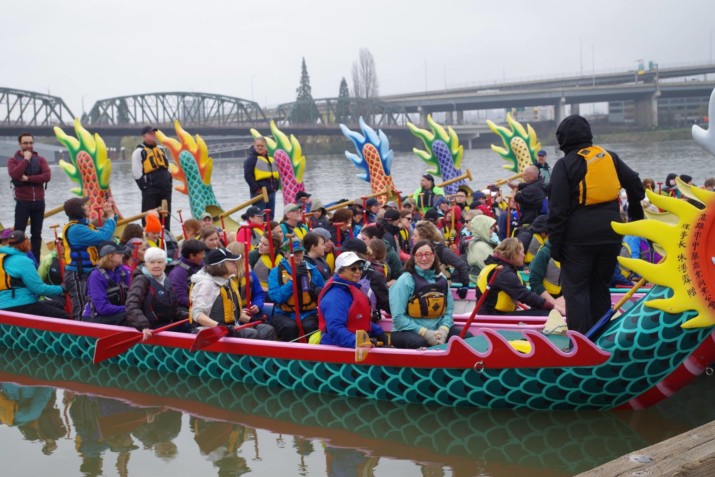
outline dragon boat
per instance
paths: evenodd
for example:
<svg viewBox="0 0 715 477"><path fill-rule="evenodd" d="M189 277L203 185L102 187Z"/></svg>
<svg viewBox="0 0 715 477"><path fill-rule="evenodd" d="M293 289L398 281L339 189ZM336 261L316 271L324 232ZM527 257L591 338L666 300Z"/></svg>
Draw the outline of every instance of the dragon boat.
<svg viewBox="0 0 715 477"><path fill-rule="evenodd" d="M578 332L568 331L565 336L544 335L536 328L478 321L471 338L452 337L446 346L415 350L373 348L364 360L356 363L354 350L330 346L225 338L200 351L190 352L195 336L168 331L159 333L110 361L125 368L138 367L290 389L391 401L489 408L568 409L639 409L653 405L683 387L715 361L715 289L715 239L715 194L678 182L682 192L704 206L703 210L683 200L648 193L650 201L666 212L639 222L613 225L619 233L640 235L658 243L666 257L659 265L620 257L621 262L654 284L633 306L605 325L602 333L593 342ZM0 314L0 347L66 356L91 362L97 341L127 328L51 319L4 312ZM530 342L528 353L520 352L510 343L523 340Z"/></svg>
<svg viewBox="0 0 715 477"><path fill-rule="evenodd" d="M97 367L80 360L13 350L0 350L0 358L4 364L0 373L0 382L35 387L51 386L72 394L70 406L87 406L115 411L119 403L123 412L112 414L93 413L103 438L127 434L156 424L147 420L147 416L171 413L187 414L192 422L209 422L217 430L258 429L303 439L321 439L329 456L333 449L353 452L356 456L407 459L422 465L436 464L449 466L457 475L476 475L479 471L519 470L533 476L541 469L563 470L570 475L587 470L636 449L641 448L700 424L688 407L670 405L674 400L661 404L656 412L548 412L477 410L389 402L293 391L235 382L231 383L207 377L184 376L112 365ZM701 410L708 410L706 398L693 392L687 402L702 402ZM519 445L514 448L514 435L520 436ZM264 450L254 438L256 452Z"/></svg>

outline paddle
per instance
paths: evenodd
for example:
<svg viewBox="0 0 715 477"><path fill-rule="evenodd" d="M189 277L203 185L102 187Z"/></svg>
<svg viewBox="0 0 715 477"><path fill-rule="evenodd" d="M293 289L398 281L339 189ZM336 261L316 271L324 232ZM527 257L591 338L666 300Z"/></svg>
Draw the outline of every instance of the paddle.
<svg viewBox="0 0 715 477"><path fill-rule="evenodd" d="M636 291L646 283L646 279L641 277L641 280L631 288L628 292L624 294L622 298L605 313L591 329L586 332L585 336L593 341L600 335L606 325L611 319L618 309L622 307L633 295Z"/></svg>
<svg viewBox="0 0 715 477"><path fill-rule="evenodd" d="M203 349L210 346L229 334L229 328L226 326L222 326L215 326L201 330L197 335L195 340L190 349L193 352ZM264 320L260 320L252 322L233 328L234 332L235 331L245 328L251 327L264 322Z"/></svg>
<svg viewBox="0 0 715 477"><path fill-rule="evenodd" d="M62 246L61 242L58 237L57 229L59 226L59 224L55 224L50 226L54 233L55 245L55 251L57 254L62 284L64 284L64 277L65 273L63 256L64 258L64 250ZM66 290L64 294L65 300L65 311L68 315L72 316L72 310L71 299L68 292L67 294Z"/></svg>
<svg viewBox="0 0 715 477"><path fill-rule="evenodd" d="M295 315L295 319L300 337L304 335L304 330L302 324L302 319L300 309L299 293L295 266L294 247L294 241L292 237L289 237L290 245L290 258L291 274L293 293ZM307 343L307 339L302 339L301 343Z"/></svg>
<svg viewBox="0 0 715 477"><path fill-rule="evenodd" d="M143 340L143 333L133 330L122 331L97 340L94 353L93 363L97 364L103 361L114 357L126 351ZM172 323L151 331L154 334L177 327L189 322L188 318Z"/></svg>
<svg viewBox="0 0 715 477"><path fill-rule="evenodd" d="M366 359L370 349L372 346L368 333L364 330L357 330L356 333L355 360L355 362L359 362Z"/></svg>
<svg viewBox="0 0 715 477"><path fill-rule="evenodd" d="M496 267L492 276L488 282L485 290L477 302L467 322L463 328L460 334L460 338L464 339L469 328L474 320L475 317L486 298L491 289L491 286L495 280L502 267L501 265Z"/></svg>

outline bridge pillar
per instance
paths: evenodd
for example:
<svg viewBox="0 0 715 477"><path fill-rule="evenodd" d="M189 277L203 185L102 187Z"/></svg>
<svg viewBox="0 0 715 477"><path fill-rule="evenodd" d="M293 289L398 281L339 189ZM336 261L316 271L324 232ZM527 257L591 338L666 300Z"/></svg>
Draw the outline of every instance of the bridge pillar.
<svg viewBox="0 0 715 477"><path fill-rule="evenodd" d="M635 109L636 123L640 126L650 128L658 127L658 107L657 94L653 94L635 101Z"/></svg>
<svg viewBox="0 0 715 477"><path fill-rule="evenodd" d="M428 114L429 114L422 106L418 107L418 111L420 119L420 123L422 126L426 126L428 124L427 119Z"/></svg>
<svg viewBox="0 0 715 477"><path fill-rule="evenodd" d="M579 115L580 113L580 104L576 103L575 104L571 104L570 110L570 114L573 115Z"/></svg>
<svg viewBox="0 0 715 477"><path fill-rule="evenodd" d="M566 116L565 111L565 99L563 96L554 106L554 120L557 127Z"/></svg>
<svg viewBox="0 0 715 477"><path fill-rule="evenodd" d="M447 125L453 125L454 123L454 116L453 111L449 110L451 111L446 111L445 116L445 121Z"/></svg>
<svg viewBox="0 0 715 477"><path fill-rule="evenodd" d="M459 125L463 124L464 122L464 111L460 110L458 110L457 113L456 124Z"/></svg>

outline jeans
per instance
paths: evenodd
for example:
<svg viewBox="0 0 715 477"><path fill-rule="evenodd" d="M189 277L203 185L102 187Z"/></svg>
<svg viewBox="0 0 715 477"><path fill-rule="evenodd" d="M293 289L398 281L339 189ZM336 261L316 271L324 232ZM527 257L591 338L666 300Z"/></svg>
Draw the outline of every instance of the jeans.
<svg viewBox="0 0 715 477"><path fill-rule="evenodd" d="M45 207L45 200L40 200L34 201L16 200L15 217L14 229L25 231L29 219L31 223L30 229L32 253L39 262L40 256L42 243L42 239L41 235L44 217Z"/></svg>

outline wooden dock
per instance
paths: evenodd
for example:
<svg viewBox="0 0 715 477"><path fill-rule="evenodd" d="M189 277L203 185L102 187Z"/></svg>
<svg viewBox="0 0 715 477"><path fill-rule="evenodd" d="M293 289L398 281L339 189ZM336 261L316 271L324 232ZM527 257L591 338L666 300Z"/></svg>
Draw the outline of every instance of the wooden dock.
<svg viewBox="0 0 715 477"><path fill-rule="evenodd" d="M715 476L715 421L714 421L664 441L620 457L584 473L578 474L579 477L656 476Z"/></svg>

